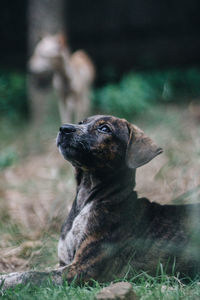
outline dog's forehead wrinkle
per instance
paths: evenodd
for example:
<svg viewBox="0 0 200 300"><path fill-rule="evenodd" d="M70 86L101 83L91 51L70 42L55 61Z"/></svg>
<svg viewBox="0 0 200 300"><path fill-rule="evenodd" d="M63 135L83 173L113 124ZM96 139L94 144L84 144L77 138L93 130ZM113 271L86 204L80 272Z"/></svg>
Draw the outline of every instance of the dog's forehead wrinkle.
<svg viewBox="0 0 200 300"><path fill-rule="evenodd" d="M90 117L89 116L86 120L85 119L81 125L98 124L102 124L107 122L116 127L125 129L127 126L127 120L115 117L116 116L104 115L95 115Z"/></svg>
<svg viewBox="0 0 200 300"><path fill-rule="evenodd" d="M108 115L95 115L90 117L87 119L89 122L107 121L111 120L109 121L113 122L111 121L117 119L116 117Z"/></svg>

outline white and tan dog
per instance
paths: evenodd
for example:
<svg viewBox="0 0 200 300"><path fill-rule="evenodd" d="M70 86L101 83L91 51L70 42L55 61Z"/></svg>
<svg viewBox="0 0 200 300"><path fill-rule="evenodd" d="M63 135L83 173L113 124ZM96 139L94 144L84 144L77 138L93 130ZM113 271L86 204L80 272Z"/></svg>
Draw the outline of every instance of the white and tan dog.
<svg viewBox="0 0 200 300"><path fill-rule="evenodd" d="M95 68L91 60L84 50L79 50L71 54L65 38L62 34L48 35L41 39L37 45L29 62L29 71L37 76L44 78L50 74L53 74L53 79L52 83L54 88L57 92L58 96L59 111L62 123L71 122L76 122L82 119L88 115L90 110L90 101L89 96L90 88L95 76Z"/></svg>

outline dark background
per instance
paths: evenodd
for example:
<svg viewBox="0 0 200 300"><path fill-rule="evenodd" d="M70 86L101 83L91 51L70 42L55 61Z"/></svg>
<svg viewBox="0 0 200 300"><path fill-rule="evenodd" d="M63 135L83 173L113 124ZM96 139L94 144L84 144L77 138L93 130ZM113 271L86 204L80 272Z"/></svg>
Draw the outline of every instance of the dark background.
<svg viewBox="0 0 200 300"><path fill-rule="evenodd" d="M175 0L162 1L148 0L128 0L124 1L106 0L97 1L91 0L71 0L66 2L66 21L69 40L72 50L80 48L87 50L95 62L98 68L100 76L105 72L112 70L120 74L128 70L133 69L158 68L180 66L190 66L200 64L200 0ZM1 1L0 20L0 66L12 69L25 69L27 54L27 0L13 1L5 1Z"/></svg>

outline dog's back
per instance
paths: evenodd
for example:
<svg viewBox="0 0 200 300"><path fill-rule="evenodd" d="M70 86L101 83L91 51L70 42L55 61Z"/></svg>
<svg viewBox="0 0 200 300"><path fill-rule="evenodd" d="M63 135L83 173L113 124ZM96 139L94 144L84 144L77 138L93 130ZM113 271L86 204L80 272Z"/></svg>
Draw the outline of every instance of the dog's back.
<svg viewBox="0 0 200 300"><path fill-rule="evenodd" d="M61 261L61 266L73 262L75 256L82 243L87 239L87 248L90 248L90 243L96 243L96 247L93 247L91 257L95 257L96 268L98 267L98 280L104 280L125 275L129 269L140 271L144 270L155 276L159 264L162 264L165 271L169 273L175 273L181 270L181 275L187 274L193 276L200 271L199 256L200 243L199 239L200 229L200 225L199 218L195 218L200 215L200 205L186 205L182 206L168 205L163 206L155 203L151 203L145 198L137 198L137 194L133 192L132 196L122 203L107 203L93 202L86 206L80 211L79 206L74 209L74 215L70 214L66 222L63 226L59 246L59 254ZM107 258L102 265L102 253L98 251L100 246L107 254ZM86 256L81 262L82 265L90 263L90 258ZM87 250L83 246L82 251Z"/></svg>

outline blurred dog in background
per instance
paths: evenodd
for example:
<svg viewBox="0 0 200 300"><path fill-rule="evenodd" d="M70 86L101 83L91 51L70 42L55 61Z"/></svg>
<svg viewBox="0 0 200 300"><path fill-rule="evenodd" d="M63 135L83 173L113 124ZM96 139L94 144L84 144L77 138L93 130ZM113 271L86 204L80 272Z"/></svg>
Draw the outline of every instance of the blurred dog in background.
<svg viewBox="0 0 200 300"><path fill-rule="evenodd" d="M93 63L84 50L78 50L71 54L65 36L61 34L54 35L48 35L42 38L36 46L34 52L29 61L29 71L38 79L44 80L52 77L52 84L58 95L58 99L59 111L62 123L70 122L76 122L86 117L90 111L90 102L89 95L91 84L93 83L95 76L95 68Z"/></svg>

